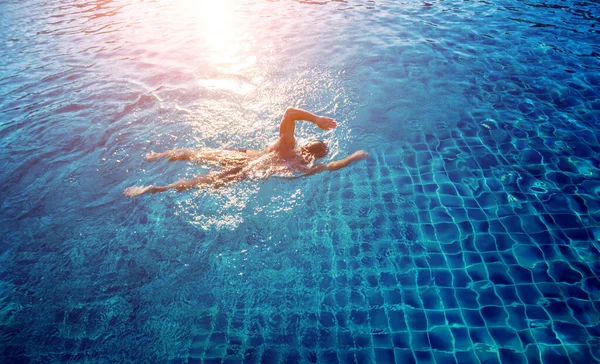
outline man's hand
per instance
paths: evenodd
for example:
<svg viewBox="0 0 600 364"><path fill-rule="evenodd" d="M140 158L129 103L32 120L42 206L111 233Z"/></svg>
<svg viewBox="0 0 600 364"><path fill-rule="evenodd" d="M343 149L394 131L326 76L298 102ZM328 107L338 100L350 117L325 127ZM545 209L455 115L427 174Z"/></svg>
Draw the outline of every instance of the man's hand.
<svg viewBox="0 0 600 364"><path fill-rule="evenodd" d="M365 159L370 155L368 153L362 150L358 150L349 157L353 160L351 161L357 161Z"/></svg>
<svg viewBox="0 0 600 364"><path fill-rule="evenodd" d="M352 163L365 159L370 155L364 151L360 150L341 160L331 162L325 165L325 169L332 170L338 170L347 166Z"/></svg>
<svg viewBox="0 0 600 364"><path fill-rule="evenodd" d="M327 130L333 129L337 127L337 122L332 118L322 116L318 116L315 121L315 123L320 129Z"/></svg>

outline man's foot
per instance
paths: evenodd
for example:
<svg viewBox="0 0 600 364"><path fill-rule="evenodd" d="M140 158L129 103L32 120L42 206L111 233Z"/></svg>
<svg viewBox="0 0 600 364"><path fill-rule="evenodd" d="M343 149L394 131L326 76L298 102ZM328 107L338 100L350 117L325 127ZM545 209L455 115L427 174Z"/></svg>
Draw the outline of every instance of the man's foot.
<svg viewBox="0 0 600 364"><path fill-rule="evenodd" d="M138 186L135 186L127 188L123 192L125 196L129 197L133 197L146 193L154 193L154 186L148 186L144 187Z"/></svg>

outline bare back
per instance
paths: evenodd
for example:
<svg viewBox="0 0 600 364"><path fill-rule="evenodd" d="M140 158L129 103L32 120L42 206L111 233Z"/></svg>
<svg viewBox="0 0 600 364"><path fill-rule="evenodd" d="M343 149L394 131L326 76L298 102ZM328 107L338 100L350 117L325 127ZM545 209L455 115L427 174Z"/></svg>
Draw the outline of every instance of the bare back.
<svg viewBox="0 0 600 364"><path fill-rule="evenodd" d="M253 158L248 164L243 167L244 172L249 179L265 179L274 175L279 175L283 177L291 177L299 173L305 173L309 168L309 164L300 156L296 152L282 155L276 151L278 150L267 152L268 147L261 156Z"/></svg>

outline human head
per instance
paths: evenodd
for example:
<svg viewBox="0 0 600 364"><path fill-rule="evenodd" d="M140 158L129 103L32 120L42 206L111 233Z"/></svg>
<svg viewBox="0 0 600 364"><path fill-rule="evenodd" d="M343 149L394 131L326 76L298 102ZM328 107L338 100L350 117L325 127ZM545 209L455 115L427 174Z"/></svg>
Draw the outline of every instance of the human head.
<svg viewBox="0 0 600 364"><path fill-rule="evenodd" d="M326 144L322 141L318 140L313 141L309 142L301 147L301 153L304 159L312 159L312 160L316 159L321 158L327 155L328 151Z"/></svg>

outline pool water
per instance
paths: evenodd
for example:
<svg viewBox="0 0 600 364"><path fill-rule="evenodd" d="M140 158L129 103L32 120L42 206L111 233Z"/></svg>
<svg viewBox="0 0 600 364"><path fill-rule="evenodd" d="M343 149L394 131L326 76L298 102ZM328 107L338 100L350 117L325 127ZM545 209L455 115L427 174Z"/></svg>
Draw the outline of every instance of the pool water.
<svg viewBox="0 0 600 364"><path fill-rule="evenodd" d="M473 1L194 1L190 0L114 1L3 0L0 4L0 265L0 353L4 362L333 363L588 363L600 361L600 54L597 2ZM122 189L134 185L163 184L210 171L208 167L184 162L145 161L145 153L176 148L262 148L277 137L279 117L291 105L338 119L339 128L325 133L304 122L297 126L300 141L321 138L329 144L333 161L363 148L371 157L340 171L294 180L248 181L218 189L124 198Z"/></svg>

